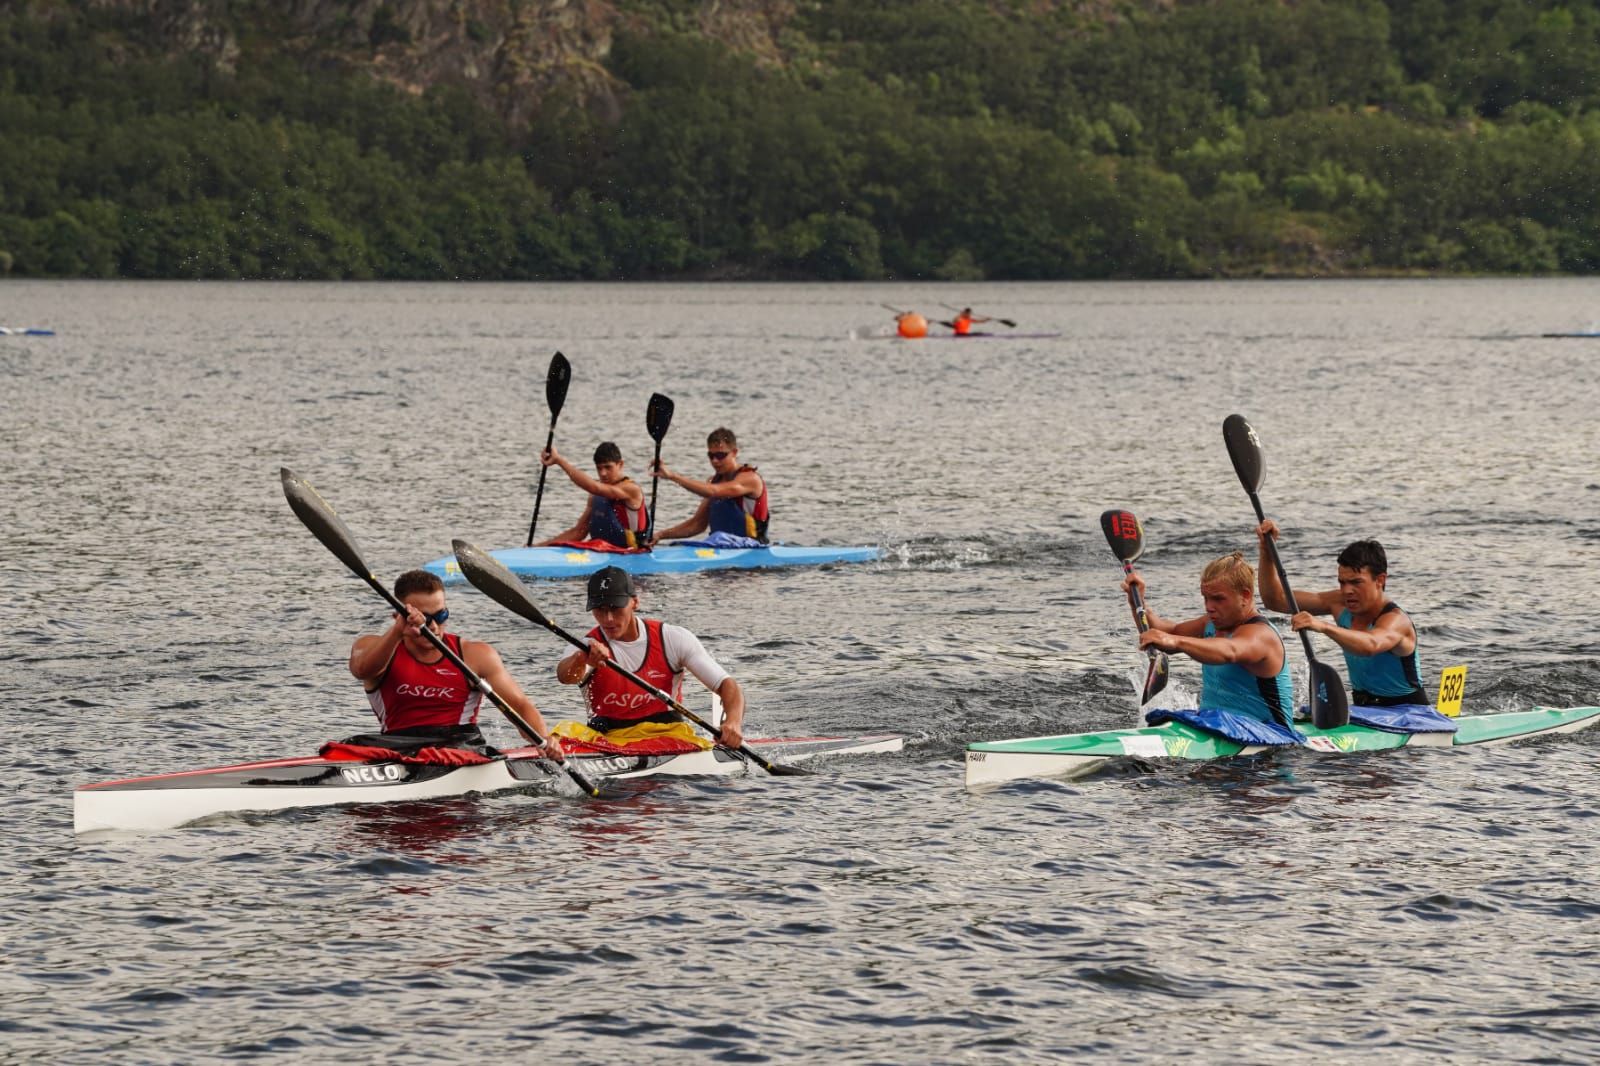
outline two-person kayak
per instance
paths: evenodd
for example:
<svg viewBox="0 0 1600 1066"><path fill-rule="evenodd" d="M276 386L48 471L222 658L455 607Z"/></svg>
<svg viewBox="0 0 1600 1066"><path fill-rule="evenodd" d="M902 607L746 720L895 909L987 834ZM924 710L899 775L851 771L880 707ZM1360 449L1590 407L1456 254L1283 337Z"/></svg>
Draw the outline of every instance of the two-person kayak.
<svg viewBox="0 0 1600 1066"><path fill-rule="evenodd" d="M883 549L877 546L804 547L778 544L760 547L721 548L708 546L667 544L650 551L604 551L556 546L495 549L488 553L519 577L566 578L587 577L602 566L615 566L634 574L682 573L706 570L817 566L875 561L883 557ZM423 566L449 584L465 580L454 555L436 558Z"/></svg>
<svg viewBox="0 0 1600 1066"><path fill-rule="evenodd" d="M105 830L151 831L174 828L221 815L343 805L428 800L522 789L557 789L565 777L533 747L516 748L488 761L466 765L443 765L402 761L343 761L316 756L255 762L84 785L74 791L74 833ZM600 753L568 754L567 759L592 779L613 780L657 776L732 776L751 772L750 762L721 747L702 751L665 754ZM900 751L904 739L896 734L866 736L751 740L746 743L771 761L799 761L823 756L867 754Z"/></svg>
<svg viewBox="0 0 1600 1066"><path fill-rule="evenodd" d="M1031 778L1075 779L1092 773L1118 758L1212 760L1257 753L1271 748L1228 740L1182 722L1170 721L1155 726L967 744L965 755L965 783L970 787ZM1529 711L1459 717L1454 732L1397 733L1352 723L1324 730L1305 722L1295 723L1309 750L1334 755L1415 747L1441 748L1500 743L1550 734L1577 732L1600 723L1600 706L1561 709L1537 708Z"/></svg>

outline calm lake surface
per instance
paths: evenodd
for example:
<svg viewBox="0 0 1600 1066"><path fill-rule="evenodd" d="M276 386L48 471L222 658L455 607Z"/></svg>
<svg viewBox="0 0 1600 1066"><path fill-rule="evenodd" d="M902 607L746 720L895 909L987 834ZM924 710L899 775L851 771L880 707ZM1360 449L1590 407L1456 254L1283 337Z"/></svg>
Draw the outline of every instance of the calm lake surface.
<svg viewBox="0 0 1600 1066"><path fill-rule="evenodd" d="M1331 588L1337 549L1367 535L1389 547L1392 594L1418 621L1429 690L1443 666L1466 662L1469 714L1600 701L1600 341L1537 338L1600 321L1600 282L1487 280L1053 285L472 285L31 283L0 284L0 325L53 327L56 337L2 337L6 575L6 849L0 857L0 1061L668 1061L1041 1062L1078 1054L1115 1062L1592 1062L1600 1057L1600 731L1516 746L1333 759L1301 751L1210 765L1131 765L1074 783L1031 782L971 793L961 783L965 742L1136 724L1134 632L1097 516L1127 506L1144 519L1151 600L1166 615L1199 614L1198 569L1212 556L1253 546L1253 516L1220 439L1225 415L1249 416L1268 457L1262 502L1285 528L1284 554L1296 588ZM74 840L70 790L96 780L310 752L372 721L344 664L353 635L386 625L386 607L308 534L283 502L277 469L294 468L338 506L380 576L444 555L456 535L490 547L522 543L548 419L543 375L557 348L574 366L556 441L576 459L614 438L638 477L651 453L643 414L653 390L677 401L664 458L702 476L704 434L727 424L772 485L775 537L795 543L880 543L888 562L828 570L660 576L643 581L643 609L691 627L747 688L753 734L905 733L905 753L825 762L816 777L655 782L614 803L535 794L246 818L166 833ZM565 646L468 589L456 589L450 628L494 643L551 721L581 713L552 671ZM911 343L882 338L891 305L941 315L940 302L972 306L1057 338ZM580 585L536 585L545 612L570 629L587 625ZM541 529L570 525L583 499L558 473L546 490ZM662 521L686 517L694 498L663 483ZM1174 698L1198 691L1198 667L1175 657ZM513 737L491 711L491 739Z"/></svg>

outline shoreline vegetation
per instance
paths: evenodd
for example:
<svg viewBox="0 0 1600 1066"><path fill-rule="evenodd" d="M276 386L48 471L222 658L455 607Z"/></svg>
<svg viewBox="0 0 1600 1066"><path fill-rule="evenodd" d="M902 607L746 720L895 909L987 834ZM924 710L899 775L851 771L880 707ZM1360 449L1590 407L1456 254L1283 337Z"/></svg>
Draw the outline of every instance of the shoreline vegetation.
<svg viewBox="0 0 1600 1066"><path fill-rule="evenodd" d="M0 277L520 280L1021 280L1366 277L1591 273L1600 267L1600 11L1545 1L1218 0L1202 5L1028 5L1027 14L967 0L824 1L771 5L772 47L739 49L704 33L690 2L621 1L601 59L582 69L606 97L555 80L526 105L496 110L471 86L443 78L404 91L378 77L397 48L414 48L426 2L382 4L342 32L364 43L356 52L289 33L275 5L243 0L223 7L228 56L164 44L153 17L115 4L0 3ZM468 18L462 46L494 44L496 28Z"/></svg>

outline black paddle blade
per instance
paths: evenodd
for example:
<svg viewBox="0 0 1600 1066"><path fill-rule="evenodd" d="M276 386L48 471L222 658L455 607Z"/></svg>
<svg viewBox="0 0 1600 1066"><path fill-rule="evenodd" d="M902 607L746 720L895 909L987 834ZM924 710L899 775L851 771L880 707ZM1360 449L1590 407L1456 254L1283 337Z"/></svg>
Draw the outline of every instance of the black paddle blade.
<svg viewBox="0 0 1600 1066"><path fill-rule="evenodd" d="M653 393L648 403L646 418L648 433L658 445L667 433L674 411L674 402L665 395Z"/></svg>
<svg viewBox="0 0 1600 1066"><path fill-rule="evenodd" d="M1004 325L1011 328L1016 328L1017 323L1013 320L1001 318L996 320L1000 322Z"/></svg>
<svg viewBox="0 0 1600 1066"><path fill-rule="evenodd" d="M309 483L285 467L279 470L284 492L290 507L316 538L358 576L371 580L373 576L364 560L354 537L332 507Z"/></svg>
<svg viewBox="0 0 1600 1066"><path fill-rule="evenodd" d="M1254 493L1259 490L1264 474L1264 460L1259 437L1251 425L1242 415L1234 414L1227 417L1223 424L1223 433L1227 449L1236 473L1247 492Z"/></svg>
<svg viewBox="0 0 1600 1066"><path fill-rule="evenodd" d="M1313 660L1310 664L1310 708L1313 724L1320 729L1330 729L1345 725L1349 720L1349 709L1347 695L1337 671L1328 663Z"/></svg>
<svg viewBox="0 0 1600 1066"><path fill-rule="evenodd" d="M565 355L558 351L552 358L547 375L546 388L547 402L553 419L558 416L564 404L571 378L571 366Z"/></svg>
<svg viewBox="0 0 1600 1066"><path fill-rule="evenodd" d="M1166 652L1157 652L1151 656L1142 694L1141 705L1148 702L1156 695L1165 688L1168 681L1169 669L1169 661Z"/></svg>
<svg viewBox="0 0 1600 1066"><path fill-rule="evenodd" d="M1110 548L1120 561L1131 564L1139 559L1143 552L1142 527L1135 515L1127 510L1106 510L1101 515L1102 528Z"/></svg>
<svg viewBox="0 0 1600 1066"><path fill-rule="evenodd" d="M514 613L547 628L554 629L553 625L534 603L525 586L499 561L469 542L458 538L453 540L452 548L466 579L491 599Z"/></svg>

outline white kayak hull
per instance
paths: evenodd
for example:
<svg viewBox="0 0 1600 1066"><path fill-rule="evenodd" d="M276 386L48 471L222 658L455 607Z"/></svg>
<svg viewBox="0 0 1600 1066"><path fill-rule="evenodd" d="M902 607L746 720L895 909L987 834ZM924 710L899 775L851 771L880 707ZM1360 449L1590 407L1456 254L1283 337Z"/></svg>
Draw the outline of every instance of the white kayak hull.
<svg viewBox="0 0 1600 1066"><path fill-rule="evenodd" d="M81 786L74 791L74 833L79 834L110 830L151 831L176 828L221 815L270 812L340 805L420 801L532 788L571 787L565 776L537 757L534 749L520 748L488 763L454 767L391 762L367 763L333 761L315 757L257 762ZM623 755L601 754L570 756L574 766L593 779L614 780L654 776L729 776L751 772L751 766L735 754L719 749L672 755ZM844 738L756 739L747 744L770 762L789 763L825 755L854 755L899 751L904 744L901 736L886 734Z"/></svg>

